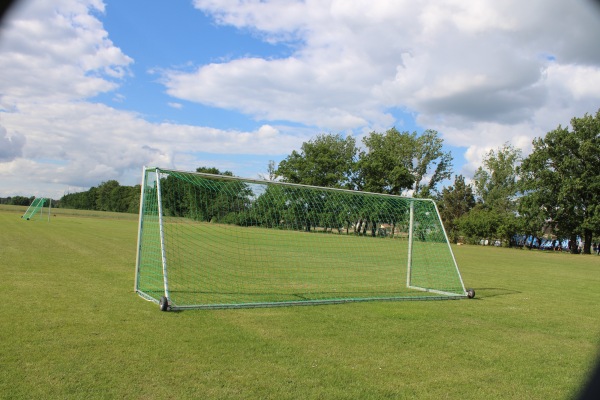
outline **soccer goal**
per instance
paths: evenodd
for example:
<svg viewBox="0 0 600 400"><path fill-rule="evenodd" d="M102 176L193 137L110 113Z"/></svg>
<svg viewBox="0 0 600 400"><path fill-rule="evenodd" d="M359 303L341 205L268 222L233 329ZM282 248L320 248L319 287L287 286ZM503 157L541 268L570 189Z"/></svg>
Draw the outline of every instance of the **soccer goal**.
<svg viewBox="0 0 600 400"><path fill-rule="evenodd" d="M52 200L44 198L35 198L25 212L21 218L28 220L32 219L39 213L41 217L43 213L43 208L47 199L49 204L48 207L48 217L50 213L51 201Z"/></svg>
<svg viewBox="0 0 600 400"><path fill-rule="evenodd" d="M435 203L431 200L309 186L156 168L144 168L141 195L135 280L135 290L141 297L159 304L161 309L257 307L381 300L454 299L468 297Z"/></svg>

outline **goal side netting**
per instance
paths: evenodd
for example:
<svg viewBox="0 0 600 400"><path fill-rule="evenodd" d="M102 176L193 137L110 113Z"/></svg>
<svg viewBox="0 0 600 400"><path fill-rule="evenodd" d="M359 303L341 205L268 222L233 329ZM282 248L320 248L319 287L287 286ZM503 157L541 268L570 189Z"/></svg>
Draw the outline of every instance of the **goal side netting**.
<svg viewBox="0 0 600 400"><path fill-rule="evenodd" d="M465 288L435 204L430 200L240 178L155 168L144 168L141 194L135 284L136 293L146 299L174 309L272 306L378 300L452 299L466 297Z"/></svg>
<svg viewBox="0 0 600 400"><path fill-rule="evenodd" d="M34 198L34 199L21 218L28 220L33 219L36 214L42 214L43 208L47 199L45 198L41 198L37 197L39 198ZM50 206L50 201L48 198L49 202L49 208ZM49 210L48 213L50 212Z"/></svg>

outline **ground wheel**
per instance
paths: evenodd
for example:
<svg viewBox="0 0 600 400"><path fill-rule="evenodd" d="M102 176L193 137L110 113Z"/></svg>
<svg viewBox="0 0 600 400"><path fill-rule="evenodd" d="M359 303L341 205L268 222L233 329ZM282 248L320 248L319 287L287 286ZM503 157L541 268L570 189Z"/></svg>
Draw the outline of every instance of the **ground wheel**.
<svg viewBox="0 0 600 400"><path fill-rule="evenodd" d="M159 302L159 307L161 311L168 311L169 307L169 303L167 298L164 296L162 296Z"/></svg>
<svg viewBox="0 0 600 400"><path fill-rule="evenodd" d="M475 296L475 290L473 289L468 289L467 292L467 297L470 298L474 298Z"/></svg>

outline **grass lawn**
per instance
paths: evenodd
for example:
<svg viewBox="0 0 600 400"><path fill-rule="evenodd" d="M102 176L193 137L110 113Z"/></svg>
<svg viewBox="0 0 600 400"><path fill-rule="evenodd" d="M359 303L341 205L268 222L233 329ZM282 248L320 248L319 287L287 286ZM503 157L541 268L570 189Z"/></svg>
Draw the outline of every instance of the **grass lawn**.
<svg viewBox="0 0 600 400"><path fill-rule="evenodd" d="M247 304L280 304L284 302L340 302L379 298L432 298L464 296L464 291L447 243L414 241L411 286L437 290L430 292L407 287L408 240L386 237L359 236L334 233L310 232L192 221L185 218L172 218L165 225L166 256L168 273L169 298L173 308L197 306L208 307ZM139 287L140 291L158 301L165 294L158 222L155 217L144 221Z"/></svg>
<svg viewBox="0 0 600 400"><path fill-rule="evenodd" d="M342 305L223 310L201 310L165 313L133 293L137 219L135 215L76 212L56 209L50 223L46 220L22 221L23 208L0 207L0 264L2 299L0 314L0 398L265 399L436 399L564 399L574 397L597 357L600 340L600 257L469 246L453 248L466 286L476 288L477 298L473 300L351 303Z"/></svg>

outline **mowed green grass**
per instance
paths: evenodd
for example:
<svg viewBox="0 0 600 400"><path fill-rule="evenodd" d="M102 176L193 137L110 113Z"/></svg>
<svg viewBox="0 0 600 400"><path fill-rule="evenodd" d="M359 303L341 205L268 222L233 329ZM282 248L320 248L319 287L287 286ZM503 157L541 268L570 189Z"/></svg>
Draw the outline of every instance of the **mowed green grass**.
<svg viewBox="0 0 600 400"><path fill-rule="evenodd" d="M73 215L58 213L50 220L24 221L19 218L24 210L0 208L0 286L2 293L0 311L0 398L266 399L394 399L398 398L499 399L561 399L575 396L596 359L600 342L600 257L469 246L453 248L466 285L477 290L476 300L349 303L325 306L160 312L155 304L143 300L133 292L137 221L135 216L104 214Z"/></svg>
<svg viewBox="0 0 600 400"><path fill-rule="evenodd" d="M190 221L182 218L173 218L165 227L170 302L174 306L272 303L298 301L347 301L351 299L441 297L442 294L407 288L407 264L408 240L377 237L263 228ZM465 293L447 244L414 242L412 258L416 260L411 275L411 285L461 295ZM148 222L144 225L143 254L141 258L140 289L158 300L164 293L158 224Z"/></svg>

